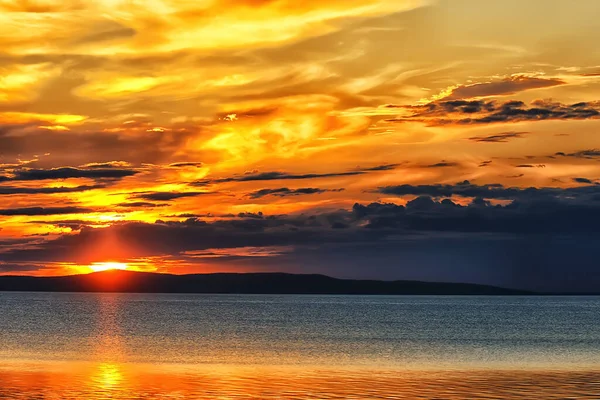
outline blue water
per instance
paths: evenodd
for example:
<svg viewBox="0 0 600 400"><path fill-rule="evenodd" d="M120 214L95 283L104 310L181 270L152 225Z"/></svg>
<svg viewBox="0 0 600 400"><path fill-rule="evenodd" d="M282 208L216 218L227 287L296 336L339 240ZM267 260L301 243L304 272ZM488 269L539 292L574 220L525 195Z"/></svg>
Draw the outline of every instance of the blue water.
<svg viewBox="0 0 600 400"><path fill-rule="evenodd" d="M75 294L0 293L0 400L42 400L243 399L529 399L600 399L600 297L456 297L207 295Z"/></svg>
<svg viewBox="0 0 600 400"><path fill-rule="evenodd" d="M594 366L600 364L600 297L454 297L432 296L311 296L247 295L193 295L0 293L0 359L110 361L141 363L223 364L374 365L381 367L498 367Z"/></svg>

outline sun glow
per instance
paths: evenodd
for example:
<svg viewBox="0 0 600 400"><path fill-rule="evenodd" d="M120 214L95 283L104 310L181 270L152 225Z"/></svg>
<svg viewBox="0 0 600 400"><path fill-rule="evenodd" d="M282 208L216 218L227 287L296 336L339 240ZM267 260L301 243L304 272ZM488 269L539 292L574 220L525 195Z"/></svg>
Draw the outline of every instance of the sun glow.
<svg viewBox="0 0 600 400"><path fill-rule="evenodd" d="M97 272L105 271L110 270L124 270L128 269L128 265L124 263L116 262L95 262L97 263L92 263L89 267L92 271Z"/></svg>
<svg viewBox="0 0 600 400"><path fill-rule="evenodd" d="M98 369L92 379L95 386L104 389L110 389L117 386L121 383L123 379L123 375L119 365L114 363L103 363L98 366Z"/></svg>

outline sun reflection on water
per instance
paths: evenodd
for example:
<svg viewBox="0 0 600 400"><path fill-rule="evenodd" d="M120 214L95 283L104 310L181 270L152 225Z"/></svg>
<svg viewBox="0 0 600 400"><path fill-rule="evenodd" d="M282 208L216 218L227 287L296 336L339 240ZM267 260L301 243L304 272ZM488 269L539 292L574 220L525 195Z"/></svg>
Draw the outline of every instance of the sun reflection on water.
<svg viewBox="0 0 600 400"><path fill-rule="evenodd" d="M92 338L94 352L93 357L95 361L94 366L86 379L85 386L88 386L91 392L105 393L112 398L114 393L123 391L123 387L128 386L123 367L125 355L121 323L123 309L122 294L116 293L102 293L95 297L97 309L97 314L95 330L97 334Z"/></svg>
<svg viewBox="0 0 600 400"><path fill-rule="evenodd" d="M600 388L600 370L596 364L576 367L572 364L497 364L498 368L455 359L451 368L440 359L424 360L410 364L382 362L382 347L370 347L374 362L360 364L356 347L343 347L343 342L337 340L335 350L346 349L352 357L347 361L315 357L315 337L301 343L300 352L293 349L297 336L287 337L285 350L272 340L264 341L265 329L253 336L251 331L239 329L261 321L243 318L248 313L254 318L259 315L271 322L274 315L272 302L257 303L257 297L207 297L138 295L114 293L54 295L43 297L54 302L51 307L41 309L46 313L61 311L61 331L65 336L73 353L61 353L61 336L33 335L45 342L49 336L55 340L43 348L51 357L32 358L29 353L9 353L10 359L0 358L0 399L15 400L44 399L48 400L223 399L233 400L250 399L342 399L439 398L458 400L477 398L544 399L596 399ZM429 355L437 341L420 346L418 351ZM280 300L285 312L282 317L288 317L289 300ZM0 356L7 343L5 335L0 342ZM361 346L374 346L369 341L362 341ZM4 306L5 316L12 308ZM289 325L305 329L311 326ZM38 307L47 303L38 301Z"/></svg>
<svg viewBox="0 0 600 400"><path fill-rule="evenodd" d="M104 293L96 295L98 309L95 330L97 333L94 338L94 358L96 361L110 365L124 361L125 356L121 325L120 321L123 311L122 294L116 293Z"/></svg>
<svg viewBox="0 0 600 400"><path fill-rule="evenodd" d="M158 368L106 363L98 363L90 370L81 369L77 372L40 370L34 371L0 370L0 398L15 400L48 399L79 400L187 399L226 399L231 400L254 399L294 399L298 400L319 399L387 399L395 398L416 399L441 398L452 400L463 400L476 398L529 399L597 399L598 371L487 371L483 370L463 371L403 371L350 369L274 368L199 366L187 371L165 368Z"/></svg>
<svg viewBox="0 0 600 400"><path fill-rule="evenodd" d="M91 380L94 384L94 386L98 386L103 389L110 389L115 387L123 382L123 373L119 365L115 363L102 363L97 366L95 374L91 378Z"/></svg>

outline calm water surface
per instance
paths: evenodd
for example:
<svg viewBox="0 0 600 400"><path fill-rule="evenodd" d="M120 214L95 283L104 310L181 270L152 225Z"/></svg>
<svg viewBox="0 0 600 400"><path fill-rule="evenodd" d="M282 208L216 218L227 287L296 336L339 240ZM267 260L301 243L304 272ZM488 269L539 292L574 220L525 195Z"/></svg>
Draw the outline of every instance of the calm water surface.
<svg viewBox="0 0 600 400"><path fill-rule="evenodd" d="M335 399L396 399L549 398L600 399L600 297L467 297L199 295L85 294L0 293L0 399Z"/></svg>

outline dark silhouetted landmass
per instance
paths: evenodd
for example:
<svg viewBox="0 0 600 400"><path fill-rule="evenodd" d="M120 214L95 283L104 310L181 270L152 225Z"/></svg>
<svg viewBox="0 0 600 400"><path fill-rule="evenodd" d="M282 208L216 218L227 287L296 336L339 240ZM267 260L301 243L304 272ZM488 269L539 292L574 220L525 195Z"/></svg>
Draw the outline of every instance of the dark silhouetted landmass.
<svg viewBox="0 0 600 400"><path fill-rule="evenodd" d="M0 276L0 291L86 292L174 293L218 293L241 294L360 294L383 295L503 295L532 294L527 292L475 284L422 282L416 281L387 281L338 279L322 275L274 273L230 273L175 275L114 270L81 275L54 277Z"/></svg>

